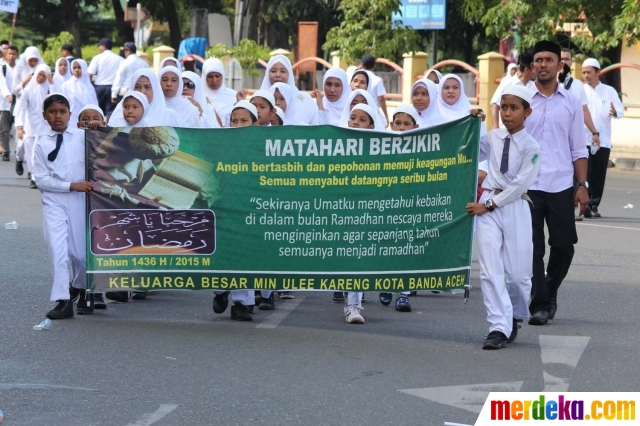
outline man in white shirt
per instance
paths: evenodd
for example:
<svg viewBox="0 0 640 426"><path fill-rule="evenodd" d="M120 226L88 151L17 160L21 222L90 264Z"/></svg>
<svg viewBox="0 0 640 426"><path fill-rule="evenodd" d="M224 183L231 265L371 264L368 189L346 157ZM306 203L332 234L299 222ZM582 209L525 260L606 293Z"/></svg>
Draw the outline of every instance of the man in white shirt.
<svg viewBox="0 0 640 426"><path fill-rule="evenodd" d="M589 208L585 210L584 217L589 218L597 218L601 217L598 209L603 193L610 153L612 145L611 118L621 119L624 114L624 107L615 89L599 82L600 64L595 58L589 58L582 63L582 71L586 96L588 100L588 108L595 125L599 131L599 143L595 154L590 150L588 162L588 180L590 185L589 190L590 195ZM592 144L587 136L587 146L591 148ZM590 130L585 127L585 135L589 136Z"/></svg>
<svg viewBox="0 0 640 426"><path fill-rule="evenodd" d="M386 103L384 96L387 92L382 79L374 74L373 71L376 62L375 58L371 55L365 55L362 60L362 68L370 72L373 77L372 81L371 86L373 90L377 104L377 107L381 108L388 124L389 121Z"/></svg>
<svg viewBox="0 0 640 426"><path fill-rule="evenodd" d="M490 101L492 113L492 122L493 128L504 127L500 119L500 104L503 93L506 87L510 85L519 85L529 89L534 84L535 74L531 66L534 56L528 53L524 53L519 56L518 61L517 70L514 75L508 75L503 78Z"/></svg>
<svg viewBox="0 0 640 426"><path fill-rule="evenodd" d="M18 56L18 50L16 46L9 46L5 49L3 44L1 44L3 49L2 72L0 76L0 92L2 96L0 98L0 133L1 141L2 161L10 161L10 133L13 122L13 111L15 104L15 97L11 89L13 86L14 69L16 65L16 60Z"/></svg>
<svg viewBox="0 0 640 426"><path fill-rule="evenodd" d="M109 116L113 111L115 104L111 102L111 91L119 65L124 59L112 51L112 44L111 40L107 38L102 38L99 43L100 54L94 57L88 67L88 71L93 81L99 106L105 114L105 116Z"/></svg>
<svg viewBox="0 0 640 426"><path fill-rule="evenodd" d="M125 93L133 88L132 75L139 69L144 68L148 68L149 64L144 60L136 55L137 50L135 44L131 42L126 42L123 49L125 58L120 64L117 70L114 81L111 88L111 103L115 105Z"/></svg>

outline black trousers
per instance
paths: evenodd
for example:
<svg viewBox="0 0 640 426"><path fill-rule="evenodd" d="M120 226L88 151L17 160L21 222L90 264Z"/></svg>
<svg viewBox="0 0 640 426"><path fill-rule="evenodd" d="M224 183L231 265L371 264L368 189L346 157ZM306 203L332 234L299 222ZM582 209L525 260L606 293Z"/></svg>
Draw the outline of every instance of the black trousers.
<svg viewBox="0 0 640 426"><path fill-rule="evenodd" d="M551 302L556 299L558 290L570 267L574 254L574 244L578 242L574 216L574 189L571 187L558 193L550 193L531 189L528 194L534 205L531 212L532 220L533 255L533 270L531 302L529 307L531 314L541 311L549 311ZM550 254L545 276L544 256L546 247L544 225L546 221L549 232L549 238Z"/></svg>
<svg viewBox="0 0 640 426"><path fill-rule="evenodd" d="M110 116L114 109L116 105L111 103L111 85L96 85L95 88L98 104L104 113L106 117Z"/></svg>
<svg viewBox="0 0 640 426"><path fill-rule="evenodd" d="M594 155L589 152L588 165L588 170L587 174L589 186L589 197L590 195L589 208L593 211L597 211L602 198L605 184L607 170L611 149L609 148L599 148L595 155Z"/></svg>

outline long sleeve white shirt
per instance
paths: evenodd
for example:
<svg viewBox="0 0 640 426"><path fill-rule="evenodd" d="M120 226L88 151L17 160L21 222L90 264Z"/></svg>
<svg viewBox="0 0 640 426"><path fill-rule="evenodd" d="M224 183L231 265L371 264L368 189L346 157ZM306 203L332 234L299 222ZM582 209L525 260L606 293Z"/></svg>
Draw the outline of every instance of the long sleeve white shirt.
<svg viewBox="0 0 640 426"><path fill-rule="evenodd" d="M48 161L48 156L55 148L58 133L49 128L49 132L37 138L34 148L33 157L33 172L38 188L43 191L57 193L70 191L70 184L85 181L85 131L69 127L63 133L63 140L56 159L52 162Z"/></svg>
<svg viewBox="0 0 640 426"><path fill-rule="evenodd" d="M107 49L107 50L92 58L91 62L88 67L88 73L94 76L94 83L96 86L101 85L112 85L114 81L118 68L123 59L122 57Z"/></svg>
<svg viewBox="0 0 640 426"><path fill-rule="evenodd" d="M624 115L624 107L614 87L600 83L594 88L589 85L584 85L586 96L588 100L588 107L595 127L600 134L600 146L603 148L612 148L612 139L611 118L621 119ZM584 126L585 137L587 145L591 146L592 135L588 128ZM609 116L612 103L616 112L616 116Z"/></svg>
<svg viewBox="0 0 640 426"><path fill-rule="evenodd" d="M14 71L15 67L11 67L7 64L3 64L6 66L6 76L1 72L2 68L0 68L0 92L2 95L0 101L0 111L7 111L11 109L11 104L5 98L10 95L13 96L13 79Z"/></svg>
<svg viewBox="0 0 640 426"><path fill-rule="evenodd" d="M112 85L111 94L111 98L117 98L120 90L123 89L132 90L134 83L132 79L133 74L139 69L144 68L148 68L149 64L144 60L135 54L130 54L127 58L120 62Z"/></svg>
<svg viewBox="0 0 640 426"><path fill-rule="evenodd" d="M489 132L480 139L480 161L487 161L487 175L481 187L490 190L500 189L501 193L493 197L493 202L500 207L513 202L520 198L531 186L535 180L540 167L540 146L524 129L514 134L510 134L506 129L500 128ZM506 137L510 138L508 161L508 170L503 174L500 170Z"/></svg>

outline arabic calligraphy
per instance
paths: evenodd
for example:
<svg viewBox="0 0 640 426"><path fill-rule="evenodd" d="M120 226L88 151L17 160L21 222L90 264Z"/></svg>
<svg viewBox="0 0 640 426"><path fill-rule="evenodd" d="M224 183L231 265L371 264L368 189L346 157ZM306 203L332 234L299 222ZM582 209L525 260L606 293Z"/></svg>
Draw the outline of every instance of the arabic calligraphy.
<svg viewBox="0 0 640 426"><path fill-rule="evenodd" d="M156 254L178 254L209 255L215 252L215 216L212 210L174 210L166 211L142 210L93 210L90 215L90 246L93 254L108 255Z"/></svg>

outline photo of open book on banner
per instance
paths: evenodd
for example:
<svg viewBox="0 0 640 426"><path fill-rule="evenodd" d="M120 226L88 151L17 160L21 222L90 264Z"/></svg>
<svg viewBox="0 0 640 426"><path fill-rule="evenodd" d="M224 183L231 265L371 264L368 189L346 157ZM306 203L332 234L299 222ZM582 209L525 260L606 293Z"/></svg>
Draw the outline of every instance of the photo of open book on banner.
<svg viewBox="0 0 640 426"><path fill-rule="evenodd" d="M467 117L455 122L402 134L383 133L324 126L251 127L236 129L131 128L87 130L88 179L94 183L94 190L88 198L88 236L87 265L89 286L96 291L143 289L262 289L285 290L369 291L450 290L462 288L469 282L473 220L466 213L465 204L475 200L480 119Z"/></svg>

